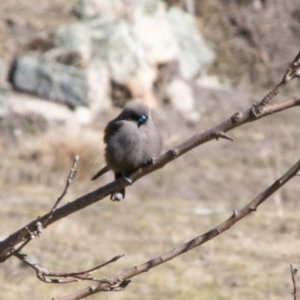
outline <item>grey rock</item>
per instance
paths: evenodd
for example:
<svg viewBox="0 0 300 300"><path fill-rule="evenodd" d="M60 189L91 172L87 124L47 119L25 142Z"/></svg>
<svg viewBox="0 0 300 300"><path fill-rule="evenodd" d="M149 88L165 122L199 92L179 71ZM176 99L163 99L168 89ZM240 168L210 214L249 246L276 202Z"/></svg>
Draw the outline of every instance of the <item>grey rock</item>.
<svg viewBox="0 0 300 300"><path fill-rule="evenodd" d="M149 4L155 3L160 1L146 0L105 0L107 1L99 0L80 0L76 6L74 7L73 12L78 18L84 20L105 17L111 18L116 20L122 18L129 18L133 14L135 9L140 6L145 6Z"/></svg>
<svg viewBox="0 0 300 300"><path fill-rule="evenodd" d="M83 70L70 66L47 60L42 57L38 58L25 56L17 59L15 63L14 71L12 75L12 82L15 88L18 90L36 95L40 97L64 104L70 107L84 106L89 107L91 103L94 103L95 99L94 97L99 97L98 101L104 100L103 109L108 108L107 99L108 95L103 95L108 89L101 90L100 95L95 93L91 95L90 91L100 91L99 85L100 87L103 83L101 80L97 82L92 78L103 79L106 85L108 79L108 75L104 65L100 63L96 63L87 70ZM98 70L99 74L97 78L94 74L95 65ZM97 108L101 111L101 105L99 104Z"/></svg>
<svg viewBox="0 0 300 300"><path fill-rule="evenodd" d="M178 55L179 73L183 79L188 80L192 80L200 71L204 66L212 62L215 56L214 52L210 49L200 32L197 28L194 18L190 15L178 7L172 7L168 13L168 17L170 24L179 44L180 50L179 57Z"/></svg>
<svg viewBox="0 0 300 300"><path fill-rule="evenodd" d="M62 124L67 124L71 127L75 127L78 125L83 125L87 124L92 120L92 116L91 112L88 108L80 106L72 110L69 109L64 105L40 99L27 94L15 93L11 93L9 98L10 106L9 111L15 115L35 115L40 117L48 123L46 124L53 124L57 123Z"/></svg>
<svg viewBox="0 0 300 300"><path fill-rule="evenodd" d="M114 21L106 19L98 19L90 22L91 33L93 41L93 56L99 58L105 62L108 68L111 80L117 84L125 86L130 92L133 99L139 99L145 101L149 106L154 107L156 106L156 101L153 94L152 88L157 75L156 65L151 62L147 55L146 49L142 43L136 36L131 23L127 20Z"/></svg>
<svg viewBox="0 0 300 300"><path fill-rule="evenodd" d="M113 24L113 27L108 28L110 33L104 44L102 41L102 50L103 58L106 62L108 66L112 80L120 84L126 84L137 75L145 77L141 80L153 82L155 77L155 70L147 59L145 50L142 44L135 36L132 30L131 25L127 20L121 20Z"/></svg>
<svg viewBox="0 0 300 300"><path fill-rule="evenodd" d="M94 115L99 112L103 111L107 111L112 105L110 97L111 92L110 77L109 71L107 66L103 61L98 59L94 59L91 64L87 68L85 73L86 75L87 93L86 97L89 101L89 107Z"/></svg>
<svg viewBox="0 0 300 300"><path fill-rule="evenodd" d="M15 68L13 76L13 84L16 89L25 92L31 93L43 98L45 98L56 102L63 103L71 107L75 107L79 105L88 106L88 100L85 96L87 95L87 88L83 72L80 70L72 66L63 65L55 62L48 61L44 59L24 56L17 59L15 63Z"/></svg>
<svg viewBox="0 0 300 300"><path fill-rule="evenodd" d="M64 25L59 27L55 34L54 40L55 44L55 48L49 51L44 55L48 58L66 64L72 65L78 67L86 67L90 63L91 59L92 49L90 33L90 29L87 23L83 22L80 22L69 25Z"/></svg>
<svg viewBox="0 0 300 300"><path fill-rule="evenodd" d="M105 17L101 17L93 20L73 24L60 27L56 33L56 42L57 48L55 48L44 55L47 59L66 62L76 66L87 66L94 63L93 61L96 59L104 61L109 70L111 79L119 84L126 84L132 80L135 76L144 76L143 81L151 80L148 85L152 85L155 75L154 66L151 65L147 57L144 46L135 35L131 22L124 19L118 21ZM71 57L75 58L73 62Z"/></svg>
<svg viewBox="0 0 300 300"><path fill-rule="evenodd" d="M193 90L191 86L185 82L179 79L173 79L168 85L166 89L166 95L174 108L181 113L184 118L188 121L193 123L199 121L200 117L200 113L195 110L195 100Z"/></svg>
<svg viewBox="0 0 300 300"><path fill-rule="evenodd" d="M76 23L59 27L54 34L54 48L36 57L23 56L17 59L12 74L12 83L16 89L73 107L86 106L94 112L105 110L111 106L110 94L111 82L124 88L132 98L142 100L152 107L156 107L156 99L153 92L154 83L158 75L158 65L163 64L178 65L177 74L171 76L177 76L186 81L190 81L195 78L206 64L210 63L214 57L214 53L210 50L197 28L194 18L179 8L174 7L167 11L165 3L159 0L81 0L75 8L76 13L82 20Z"/></svg>
<svg viewBox="0 0 300 300"><path fill-rule="evenodd" d="M103 16L108 16L112 17L116 15L116 12L122 10L123 6L123 1L121 0L111 0L107 1L91 0L80 0L76 6L74 7L73 12L79 19L84 19L82 20L96 18Z"/></svg>
<svg viewBox="0 0 300 300"><path fill-rule="evenodd" d="M132 19L132 25L133 31L136 37L142 44L146 52L147 58L153 65L167 63L175 60L179 53L179 49L177 41L171 29L170 23L168 21L166 6L164 2L158 1L149 1L142 6L138 6L134 12Z"/></svg>

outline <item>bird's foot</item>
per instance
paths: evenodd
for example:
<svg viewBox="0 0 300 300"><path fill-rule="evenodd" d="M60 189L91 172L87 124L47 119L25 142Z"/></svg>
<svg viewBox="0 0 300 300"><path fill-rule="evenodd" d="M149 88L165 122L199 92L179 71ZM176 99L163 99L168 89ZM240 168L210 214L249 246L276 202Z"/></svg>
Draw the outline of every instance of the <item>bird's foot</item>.
<svg viewBox="0 0 300 300"><path fill-rule="evenodd" d="M155 165L156 163L156 158L150 158L148 162L149 165Z"/></svg>
<svg viewBox="0 0 300 300"><path fill-rule="evenodd" d="M119 201L123 200L123 196L122 193L116 193L112 195L111 196L111 200L114 201Z"/></svg>

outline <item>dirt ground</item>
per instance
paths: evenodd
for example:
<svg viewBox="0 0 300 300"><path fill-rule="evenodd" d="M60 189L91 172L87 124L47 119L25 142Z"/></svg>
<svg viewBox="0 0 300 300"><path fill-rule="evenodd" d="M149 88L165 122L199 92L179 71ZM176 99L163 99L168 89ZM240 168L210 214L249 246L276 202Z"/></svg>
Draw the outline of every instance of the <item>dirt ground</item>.
<svg viewBox="0 0 300 300"><path fill-rule="evenodd" d="M184 243L214 227L229 217L233 210L242 208L288 170L299 158L300 123L299 108L294 108L233 130L229 134L235 139L234 143L224 140L212 141L192 151L158 171L140 180L127 189L126 199L120 203L113 203L107 198L52 225L26 247L24 252L33 260L44 267L60 271L76 271L89 269L119 254L126 254L123 258L93 274L98 278L103 278L145 262ZM299 180L298 176L263 204L257 211L237 224L228 231L204 245L135 278L125 291L116 293L102 293L89 297L89 299L137 300L171 299L182 300L238 300L293 299L290 265L299 266L300 229L299 220ZM80 158L77 175L63 203L71 201L111 181L114 177L109 173L94 183L89 180L103 163L102 131L105 125L119 110L114 108L108 115L100 115L98 120L91 125L75 129L61 125L49 125L37 117L15 117L0 120L0 193L1 205L0 240L39 216L47 213L63 189L74 155L78 154ZM164 135L164 151L168 150L186 139L196 132L215 126L238 111L246 109L263 98L266 92L256 89L212 90L196 89L197 107L202 116L200 121L192 126L186 123L180 115L166 106L161 106L154 117ZM18 50L22 35L13 35L7 20L32 27L34 32L74 20L69 15L73 0L62 6L60 1L20 1L16 10L16 1L6 1L0 3L0 25L7 29L0 31L0 37L3 43L2 54L8 62ZM38 281L32 270L23 266L17 259L12 258L0 266L0 279L2 283L0 299L18 300L22 299L41 300L66 295L90 283L83 282L63 285L47 284ZM287 67L286 61L292 61L294 54L279 63L281 70ZM300 84L294 81L286 92L298 90ZM289 96L283 94L278 96L279 101ZM278 73L278 81L282 74Z"/></svg>

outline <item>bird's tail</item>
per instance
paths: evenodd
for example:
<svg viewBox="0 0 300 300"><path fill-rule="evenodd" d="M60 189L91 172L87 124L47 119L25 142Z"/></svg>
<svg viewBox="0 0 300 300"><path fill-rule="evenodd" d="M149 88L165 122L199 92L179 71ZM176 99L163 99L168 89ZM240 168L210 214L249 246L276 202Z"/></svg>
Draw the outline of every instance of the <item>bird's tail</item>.
<svg viewBox="0 0 300 300"><path fill-rule="evenodd" d="M95 180L96 179L105 173L110 170L108 166L106 166L104 167L97 172L91 179L91 180Z"/></svg>

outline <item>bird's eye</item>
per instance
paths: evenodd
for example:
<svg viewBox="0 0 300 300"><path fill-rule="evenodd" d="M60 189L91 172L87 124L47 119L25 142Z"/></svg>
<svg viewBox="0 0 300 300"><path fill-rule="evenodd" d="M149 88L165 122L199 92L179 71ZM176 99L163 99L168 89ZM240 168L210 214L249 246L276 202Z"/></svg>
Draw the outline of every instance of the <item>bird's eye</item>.
<svg viewBox="0 0 300 300"><path fill-rule="evenodd" d="M147 121L147 117L144 115L140 116L138 119L138 123L141 124L145 123Z"/></svg>

